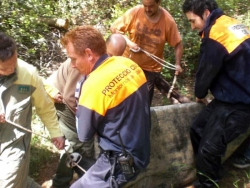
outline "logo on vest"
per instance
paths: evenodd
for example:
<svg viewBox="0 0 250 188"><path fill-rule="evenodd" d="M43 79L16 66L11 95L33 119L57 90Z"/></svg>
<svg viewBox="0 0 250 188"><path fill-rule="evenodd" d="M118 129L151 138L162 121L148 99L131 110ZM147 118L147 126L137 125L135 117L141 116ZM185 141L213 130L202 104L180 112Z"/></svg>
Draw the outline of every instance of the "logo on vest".
<svg viewBox="0 0 250 188"><path fill-rule="evenodd" d="M250 32L248 28L244 25L240 24L237 24L233 25L227 28L239 39L241 39L246 36L250 34Z"/></svg>
<svg viewBox="0 0 250 188"><path fill-rule="evenodd" d="M30 86L24 85L18 85L18 93L26 94L30 92L31 91Z"/></svg>

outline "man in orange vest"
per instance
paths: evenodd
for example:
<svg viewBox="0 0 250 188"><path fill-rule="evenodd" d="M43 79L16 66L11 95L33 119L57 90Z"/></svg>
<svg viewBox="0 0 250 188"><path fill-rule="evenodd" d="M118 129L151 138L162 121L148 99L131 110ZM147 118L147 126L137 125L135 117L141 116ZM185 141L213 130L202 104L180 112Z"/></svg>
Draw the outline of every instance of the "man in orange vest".
<svg viewBox="0 0 250 188"><path fill-rule="evenodd" d="M250 60L250 33L249 29L238 21L225 15L221 9L219 9L215 0L185 0L183 6L183 10L192 28L198 31L201 39L199 67L196 74L195 87L195 95L197 98L197 102L204 102L208 105L198 114L191 127L190 134L196 160L197 177L199 181L194 187L215 187L214 183L218 183L222 176L221 163L221 157L225 154L228 143L236 139L241 134L245 133L249 127L250 117ZM208 104L205 99L209 89L215 98Z"/></svg>

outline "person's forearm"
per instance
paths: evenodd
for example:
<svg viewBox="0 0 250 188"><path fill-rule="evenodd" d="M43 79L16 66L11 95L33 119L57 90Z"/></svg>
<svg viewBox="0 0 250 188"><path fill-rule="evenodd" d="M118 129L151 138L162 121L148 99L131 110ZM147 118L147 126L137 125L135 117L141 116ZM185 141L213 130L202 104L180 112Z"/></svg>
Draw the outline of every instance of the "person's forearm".
<svg viewBox="0 0 250 188"><path fill-rule="evenodd" d="M130 40L126 35L122 35L124 38L126 42L127 46L130 46L128 47L133 48L135 44L135 43Z"/></svg>
<svg viewBox="0 0 250 188"><path fill-rule="evenodd" d="M181 65L181 61L183 53L183 47L182 42L180 42L175 46L174 50L175 54L175 61L176 65L180 65L179 66Z"/></svg>
<svg viewBox="0 0 250 188"><path fill-rule="evenodd" d="M121 34L124 38L126 42L127 46L130 46L128 47L136 50L137 50L139 46L135 43L130 40L124 33L119 31L115 28L111 27L110 30L112 33L117 33Z"/></svg>
<svg viewBox="0 0 250 188"><path fill-rule="evenodd" d="M179 72L180 74L183 70L181 66L181 60L183 53L183 46L181 40L174 48L175 56L175 60L176 70L175 75L179 75Z"/></svg>

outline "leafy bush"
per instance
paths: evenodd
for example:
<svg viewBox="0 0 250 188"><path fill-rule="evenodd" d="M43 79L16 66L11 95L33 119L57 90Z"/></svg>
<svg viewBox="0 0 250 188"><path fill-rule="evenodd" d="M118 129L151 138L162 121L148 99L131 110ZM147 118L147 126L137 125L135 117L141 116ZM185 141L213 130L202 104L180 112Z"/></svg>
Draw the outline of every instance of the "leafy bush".
<svg viewBox="0 0 250 188"><path fill-rule="evenodd" d="M17 41L19 50L19 56L26 61L35 65L41 70L46 68L54 61L61 61L66 58L65 54L59 53L61 50L58 40L64 33L64 31L49 27L42 22L39 22L40 18L68 18L70 21L70 27L72 27L85 24L94 25L101 31L106 38L110 33L109 28L113 21L123 14L128 9L138 4L142 4L140 0L93 0L87 1L73 0L45 0L41 1L37 0L15 0L11 1L3 0L0 3L0 9L1 13L0 18L0 30L5 32L13 37ZM184 49L185 49L182 61L185 68L186 75L192 75L194 70L196 70L197 59L199 51L200 39L195 32L191 31L190 26L182 11L183 0L172 0L170 1L162 1L161 6L168 10L175 20L177 24L183 39ZM224 10L227 15L236 17L249 25L249 0L227 0L229 1L218 0L219 7ZM168 62L175 63L173 49L166 45L164 57ZM166 77L170 78L173 71L171 73L164 69L163 73Z"/></svg>
<svg viewBox="0 0 250 188"><path fill-rule="evenodd" d="M17 0L12 1L2 0L0 3L0 9L1 13L0 18L0 30L6 33L14 38L17 43L18 49L19 58L20 58L36 66L40 70L46 67L47 63L52 60L60 58L52 52L56 51L61 51L59 43L56 41L61 37L61 33L58 29L47 27L49 26L40 20L43 18L59 18L64 15L61 11L58 1L46 0L42 1L36 0Z"/></svg>

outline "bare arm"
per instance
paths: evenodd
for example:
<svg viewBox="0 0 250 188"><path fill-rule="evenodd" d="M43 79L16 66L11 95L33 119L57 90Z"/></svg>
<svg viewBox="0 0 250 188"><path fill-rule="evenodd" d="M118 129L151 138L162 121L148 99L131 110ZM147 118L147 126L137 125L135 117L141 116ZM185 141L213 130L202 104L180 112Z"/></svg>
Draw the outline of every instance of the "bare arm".
<svg viewBox="0 0 250 188"><path fill-rule="evenodd" d="M121 36L123 36L125 40L127 45L131 48L135 50L137 50L139 47L136 43L132 42L125 34L125 33L119 31L115 28L111 26L110 29L111 32L114 33L118 33L123 35Z"/></svg>
<svg viewBox="0 0 250 188"><path fill-rule="evenodd" d="M174 47L175 57L176 62L175 63L178 70L174 73L177 75L179 75L179 72L180 74L183 70L180 63L181 63L181 59L183 54L183 45L181 41Z"/></svg>

